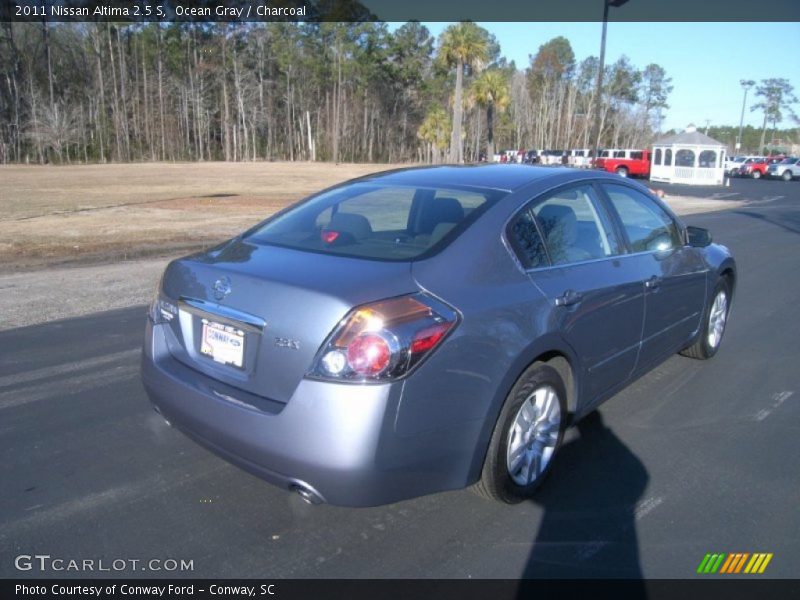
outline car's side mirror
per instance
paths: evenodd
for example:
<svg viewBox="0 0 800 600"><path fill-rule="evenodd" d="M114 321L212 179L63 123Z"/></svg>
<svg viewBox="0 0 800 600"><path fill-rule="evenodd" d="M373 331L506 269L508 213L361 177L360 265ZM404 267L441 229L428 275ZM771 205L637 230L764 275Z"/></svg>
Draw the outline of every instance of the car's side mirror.
<svg viewBox="0 0 800 600"><path fill-rule="evenodd" d="M687 226L687 236L689 245L693 247L700 247L700 248L709 246L712 242L712 237L710 232L706 229L699 227L691 226Z"/></svg>

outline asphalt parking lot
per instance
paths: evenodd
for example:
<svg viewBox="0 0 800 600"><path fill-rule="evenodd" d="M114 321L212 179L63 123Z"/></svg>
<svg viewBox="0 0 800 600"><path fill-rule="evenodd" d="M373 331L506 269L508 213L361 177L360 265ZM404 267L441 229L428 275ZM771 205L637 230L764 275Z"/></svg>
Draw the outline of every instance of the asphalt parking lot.
<svg viewBox="0 0 800 600"><path fill-rule="evenodd" d="M141 564L103 575L233 577L457 577L609 577L692 578L706 552L769 552L775 555L763 577L796 577L800 563L800 472L795 465L800 454L800 352L796 308L800 301L800 182L734 180L730 187L696 188L657 185L668 193L746 201L743 207L685 218L687 222L710 228L716 240L732 248L739 265L739 281L728 331L718 356L706 363L675 356L604 404L598 414L570 432L549 480L535 501L511 507L487 502L464 489L377 508L355 509L305 505L298 497L265 484L208 453L166 425L150 407L138 378L138 358L144 323L144 306L0 332L0 577L89 576L93 573L17 571L13 558L21 554L45 554L66 560L192 560L192 572L141 571Z"/></svg>
<svg viewBox="0 0 800 600"><path fill-rule="evenodd" d="M666 194L684 195L726 201L744 200L749 204L769 203L783 200L796 201L800 200L799 181L786 182L779 179L758 179L736 177L728 179L728 185L722 186L691 186L642 181L644 183L655 189L663 189Z"/></svg>

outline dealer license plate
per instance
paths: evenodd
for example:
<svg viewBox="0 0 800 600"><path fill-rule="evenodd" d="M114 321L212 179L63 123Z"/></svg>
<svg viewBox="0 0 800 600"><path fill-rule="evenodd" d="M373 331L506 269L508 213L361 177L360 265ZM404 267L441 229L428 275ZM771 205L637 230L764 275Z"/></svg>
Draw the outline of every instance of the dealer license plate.
<svg viewBox="0 0 800 600"><path fill-rule="evenodd" d="M245 337L243 331L235 327L203 319L202 335L200 352L219 363L232 365L238 368L243 368Z"/></svg>

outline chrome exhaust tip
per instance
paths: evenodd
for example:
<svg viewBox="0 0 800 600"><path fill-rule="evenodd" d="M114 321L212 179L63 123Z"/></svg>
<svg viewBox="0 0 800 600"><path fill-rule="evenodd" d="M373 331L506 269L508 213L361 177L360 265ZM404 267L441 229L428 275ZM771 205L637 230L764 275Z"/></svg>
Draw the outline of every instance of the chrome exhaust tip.
<svg viewBox="0 0 800 600"><path fill-rule="evenodd" d="M303 484L292 484L290 487L290 491L296 492L305 502L311 505L318 505L323 503L324 501L319 494L309 487Z"/></svg>
<svg viewBox="0 0 800 600"><path fill-rule="evenodd" d="M153 404L153 408L155 412L159 414L167 425L167 426L172 427L172 423L165 417L158 406L159 405Z"/></svg>

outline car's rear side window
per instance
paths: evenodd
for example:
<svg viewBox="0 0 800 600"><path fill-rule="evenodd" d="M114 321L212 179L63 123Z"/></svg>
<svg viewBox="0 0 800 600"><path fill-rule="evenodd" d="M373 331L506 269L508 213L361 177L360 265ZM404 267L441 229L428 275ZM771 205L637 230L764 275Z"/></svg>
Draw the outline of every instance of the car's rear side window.
<svg viewBox="0 0 800 600"><path fill-rule="evenodd" d="M538 268L547 266L549 262L542 239L531 211L526 208L514 221L510 229L510 239L517 255L525 268Z"/></svg>
<svg viewBox="0 0 800 600"><path fill-rule="evenodd" d="M268 221L247 235L251 241L323 253L382 260L409 260L445 246L478 217L480 213L506 193L501 191L453 187L417 187L406 185L392 185L367 181L346 185L321 194Z"/></svg>

